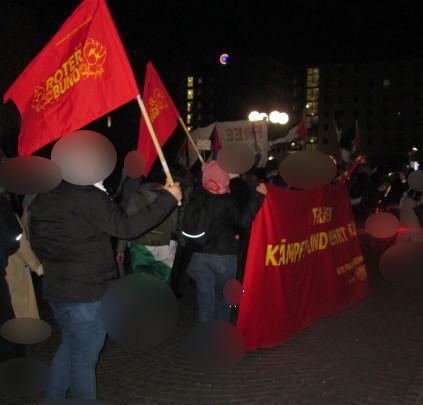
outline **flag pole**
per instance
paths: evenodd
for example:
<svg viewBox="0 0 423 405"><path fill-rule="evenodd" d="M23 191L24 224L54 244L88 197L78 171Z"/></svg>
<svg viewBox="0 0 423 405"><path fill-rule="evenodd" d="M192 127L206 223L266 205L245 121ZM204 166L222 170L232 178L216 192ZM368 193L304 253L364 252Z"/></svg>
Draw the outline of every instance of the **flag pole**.
<svg viewBox="0 0 423 405"><path fill-rule="evenodd" d="M168 182L172 186L174 185L174 181L160 145L148 114L144 104L140 95L137 95L137 101L143 117L144 117L146 124L155 147ZM178 202L178 206L182 205L181 202Z"/></svg>
<svg viewBox="0 0 423 405"><path fill-rule="evenodd" d="M180 115L179 117L178 115L178 119L184 131L194 150L202 164L204 164L204 160L199 151L196 145L183 120Z"/></svg>
<svg viewBox="0 0 423 405"><path fill-rule="evenodd" d="M306 120L307 115L306 113L307 107L305 106L302 113L302 119L304 123L304 150L307 150L307 143L308 139L307 132L307 118Z"/></svg>

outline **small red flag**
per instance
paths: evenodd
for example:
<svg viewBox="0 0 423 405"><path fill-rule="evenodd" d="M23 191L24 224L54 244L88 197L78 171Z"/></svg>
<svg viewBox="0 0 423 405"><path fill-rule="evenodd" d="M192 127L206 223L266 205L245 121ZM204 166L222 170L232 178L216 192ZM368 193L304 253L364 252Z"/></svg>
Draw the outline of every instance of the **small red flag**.
<svg viewBox="0 0 423 405"><path fill-rule="evenodd" d="M84 126L96 119L136 97L139 93L128 59L107 6L105 0L84 0L32 62L25 69L4 95L3 101L13 100L19 109L21 117L21 125L18 144L18 154L26 156L55 140Z"/></svg>
<svg viewBox="0 0 423 405"><path fill-rule="evenodd" d="M338 181L342 183L342 182L346 182L351 176L353 172L357 169L359 165L363 164L365 162L366 158L364 155L360 155L356 157L356 158L347 168L343 173L339 176Z"/></svg>
<svg viewBox="0 0 423 405"><path fill-rule="evenodd" d="M162 147L175 130L177 125L179 114L169 95L152 63L148 62L146 70L146 75L143 92L143 99L150 119L160 145ZM141 116L138 144L138 151L143 155L146 164L145 171L147 177L157 156L157 152L152 139L150 135L144 118Z"/></svg>
<svg viewBox="0 0 423 405"><path fill-rule="evenodd" d="M306 139L306 126L305 109L302 114L300 122L295 126L290 129L284 139L285 142L290 142L295 140L298 139L303 140L301 139Z"/></svg>
<svg viewBox="0 0 423 405"><path fill-rule="evenodd" d="M211 137L211 138L213 149L214 154L217 155L217 154L222 147L221 141L220 139L220 135L216 127L215 128Z"/></svg>

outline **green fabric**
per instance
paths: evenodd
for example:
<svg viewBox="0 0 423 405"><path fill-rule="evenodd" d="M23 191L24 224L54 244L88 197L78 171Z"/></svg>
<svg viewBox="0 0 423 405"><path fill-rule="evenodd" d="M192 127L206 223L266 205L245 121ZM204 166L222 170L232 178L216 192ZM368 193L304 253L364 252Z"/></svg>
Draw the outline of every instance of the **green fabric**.
<svg viewBox="0 0 423 405"><path fill-rule="evenodd" d="M131 258L131 266L134 273L146 273L150 275L158 278L166 282L170 282L171 270L167 265L160 261L157 261L150 251L143 245L136 243L131 242L129 250Z"/></svg>

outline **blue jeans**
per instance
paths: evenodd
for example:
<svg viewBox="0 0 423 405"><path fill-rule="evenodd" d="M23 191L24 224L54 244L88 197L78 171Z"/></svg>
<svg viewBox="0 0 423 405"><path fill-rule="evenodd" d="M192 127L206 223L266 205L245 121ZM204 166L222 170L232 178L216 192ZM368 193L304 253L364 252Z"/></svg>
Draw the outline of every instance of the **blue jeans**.
<svg viewBox="0 0 423 405"><path fill-rule="evenodd" d="M203 253L194 253L190 262L188 272L193 275L196 283L196 287L199 310L199 318L200 322L206 322L210 320L220 320L229 321L230 315L230 307L225 302L223 293L226 282L236 276L237 264L237 259L236 255L219 255Z"/></svg>
<svg viewBox="0 0 423 405"><path fill-rule="evenodd" d="M52 380L46 392L46 398L51 400L58 399L65 399L69 388L73 398L82 399L96 399L96 377L95 370L99 353L104 346L106 334L103 324L100 311L101 307L101 301L90 303L76 303L49 301L55 318L59 325L62 335L62 342L52 362Z"/></svg>

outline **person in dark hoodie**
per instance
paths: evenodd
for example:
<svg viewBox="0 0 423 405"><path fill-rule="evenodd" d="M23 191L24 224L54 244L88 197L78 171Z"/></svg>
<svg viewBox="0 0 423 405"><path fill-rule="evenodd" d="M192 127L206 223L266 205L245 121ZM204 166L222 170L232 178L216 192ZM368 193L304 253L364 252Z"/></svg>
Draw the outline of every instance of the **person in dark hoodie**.
<svg viewBox="0 0 423 405"><path fill-rule="evenodd" d="M62 342L52 362L52 380L46 392L47 399L64 399L69 389L73 398L84 399L96 399L96 377L95 370L99 353L104 345L106 334L100 314L101 300L104 293L116 275L115 256L110 237L129 239L137 237L157 225L175 208L182 197L178 182L174 186L166 185L155 202L142 208L132 215L128 215L101 190L93 186L79 186L62 181L57 187L46 193L38 195L32 205L30 222L31 242L34 251L42 263L44 271L43 288L43 296L49 303L62 334Z"/></svg>
<svg viewBox="0 0 423 405"><path fill-rule="evenodd" d="M258 185L244 209L240 210L235 199L230 192L230 181L228 173L223 170L216 161L211 161L205 165L202 175L202 187L199 191L202 196L202 208L210 217L210 224L213 229L209 228L210 239L206 241L204 245L194 250L187 272L195 278L199 311L199 322L206 322L210 320L221 320L228 321L230 317L230 308L225 302L223 294L224 287L227 281L236 277L237 269L237 255L239 251L239 241L238 228L250 228L252 222L264 199L267 189L264 184ZM186 217L190 208L186 206ZM194 197L190 203L194 205ZM195 222L197 218L190 218Z"/></svg>

